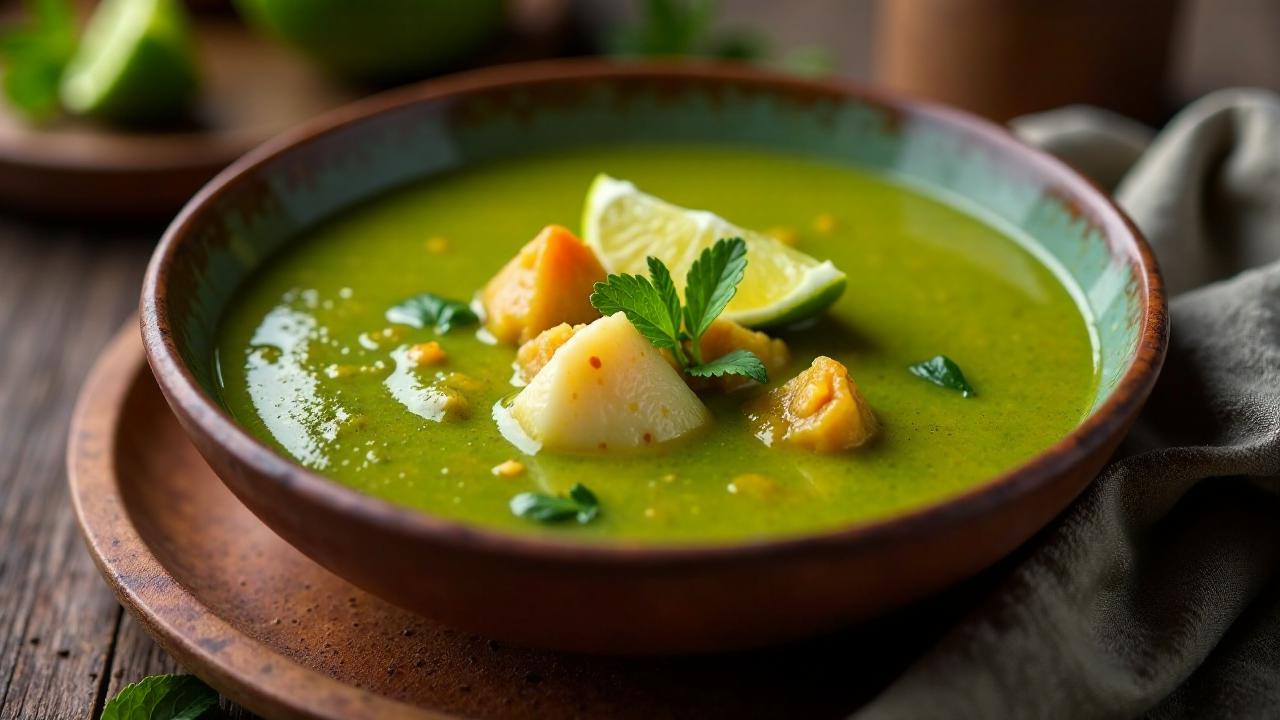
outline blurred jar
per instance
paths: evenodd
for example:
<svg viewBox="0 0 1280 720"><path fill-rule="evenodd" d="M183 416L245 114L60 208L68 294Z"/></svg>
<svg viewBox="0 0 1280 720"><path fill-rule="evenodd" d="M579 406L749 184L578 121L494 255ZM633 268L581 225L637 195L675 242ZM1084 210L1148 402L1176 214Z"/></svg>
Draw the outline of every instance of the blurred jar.
<svg viewBox="0 0 1280 720"><path fill-rule="evenodd" d="M1018 115L1073 103L1090 103L1146 120L1158 119L1164 111L1170 47L1179 0L880 0L877 16L876 76L879 83L888 88L949 103L1001 121Z"/></svg>

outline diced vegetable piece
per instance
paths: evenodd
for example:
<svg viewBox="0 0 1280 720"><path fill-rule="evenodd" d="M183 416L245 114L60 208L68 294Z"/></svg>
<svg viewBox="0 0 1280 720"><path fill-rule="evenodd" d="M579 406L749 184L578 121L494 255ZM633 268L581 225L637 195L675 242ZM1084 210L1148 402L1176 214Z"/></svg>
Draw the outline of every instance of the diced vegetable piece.
<svg viewBox="0 0 1280 720"><path fill-rule="evenodd" d="M491 468L491 472L496 476L509 478L518 476L524 473L526 468L524 464L515 460L509 459Z"/></svg>
<svg viewBox="0 0 1280 720"><path fill-rule="evenodd" d="M818 356L810 367L748 408L758 437L767 444L789 444L824 453L838 452L864 445L878 430L878 422L844 365L828 357Z"/></svg>
<svg viewBox="0 0 1280 720"><path fill-rule="evenodd" d="M522 344L517 352L516 366L520 377L526 383L532 380L551 359L554 353L577 332L587 326L582 324L571 326L565 322L539 333L537 337Z"/></svg>
<svg viewBox="0 0 1280 720"><path fill-rule="evenodd" d="M511 402L510 413L526 434L545 449L564 451L616 450L656 445L687 435L710 422L710 412L658 352L620 312L595 321L574 334L556 352L528 386Z"/></svg>
<svg viewBox="0 0 1280 720"><path fill-rule="evenodd" d="M763 332L750 330L736 322L721 318L714 321L701 338L700 347L703 362L709 362L738 350L750 351L762 361L770 376L774 376L785 368L790 361L790 352L784 341L769 336ZM696 390L716 389L727 392L753 383L749 378L739 375L727 375L716 378L686 378Z"/></svg>
<svg viewBox="0 0 1280 720"><path fill-rule="evenodd" d="M600 315L589 302L594 283L605 279L606 274L593 252L566 228L550 224L536 238L527 244L486 285L481 296L486 313L486 327L499 341L513 344L527 342L542 331L561 323L575 324L589 322Z"/></svg>
<svg viewBox="0 0 1280 720"><path fill-rule="evenodd" d="M447 360L447 353L437 341L430 341L423 343L419 343L409 346L406 352L408 359L418 366L430 366L442 364Z"/></svg>
<svg viewBox="0 0 1280 720"><path fill-rule="evenodd" d="M730 494L745 496L757 500L773 500L781 488L778 481L769 476L758 473L745 473L735 477L726 488Z"/></svg>

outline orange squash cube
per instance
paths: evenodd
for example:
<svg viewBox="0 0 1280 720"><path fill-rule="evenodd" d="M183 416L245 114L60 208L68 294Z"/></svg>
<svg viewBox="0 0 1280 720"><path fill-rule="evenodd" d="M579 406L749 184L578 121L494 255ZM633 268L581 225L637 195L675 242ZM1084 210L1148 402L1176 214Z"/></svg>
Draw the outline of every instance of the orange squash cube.
<svg viewBox="0 0 1280 720"><path fill-rule="evenodd" d="M482 301L486 314L486 328L501 342L514 344L527 342L544 330L562 323L571 324L586 323L600 317L589 300L594 284L605 279L606 273L592 250L566 228L555 224L545 228L487 283L482 293Z"/></svg>

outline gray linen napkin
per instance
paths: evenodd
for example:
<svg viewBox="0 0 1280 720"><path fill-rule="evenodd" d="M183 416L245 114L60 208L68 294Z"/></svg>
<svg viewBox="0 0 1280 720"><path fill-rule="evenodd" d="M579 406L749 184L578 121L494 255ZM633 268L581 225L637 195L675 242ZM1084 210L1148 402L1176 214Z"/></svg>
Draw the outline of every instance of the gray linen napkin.
<svg viewBox="0 0 1280 720"><path fill-rule="evenodd" d="M1032 542L1029 550L974 611L855 716L862 720L946 717L969 718L1273 718L1280 717L1280 259L1280 96L1260 91L1224 91L1204 98L1180 114L1153 142L1140 126L1100 110L1070 108L1018 119L1013 129L1107 185L1154 245L1172 293L1172 339L1163 374L1134 431L1110 464L1077 502Z"/></svg>

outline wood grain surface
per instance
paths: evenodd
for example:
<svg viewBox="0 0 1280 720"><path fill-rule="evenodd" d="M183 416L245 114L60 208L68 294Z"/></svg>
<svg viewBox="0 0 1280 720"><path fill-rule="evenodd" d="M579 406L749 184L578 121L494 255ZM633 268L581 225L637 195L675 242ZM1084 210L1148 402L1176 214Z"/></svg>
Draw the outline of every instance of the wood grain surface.
<svg viewBox="0 0 1280 720"><path fill-rule="evenodd" d="M0 720L96 719L104 701L124 685L153 673L177 671L176 666L121 609L85 551L69 505L63 461L67 426L76 394L97 353L136 307L137 287L158 228L130 230L37 225L0 218ZM254 716L227 705L223 716L236 720Z"/></svg>

